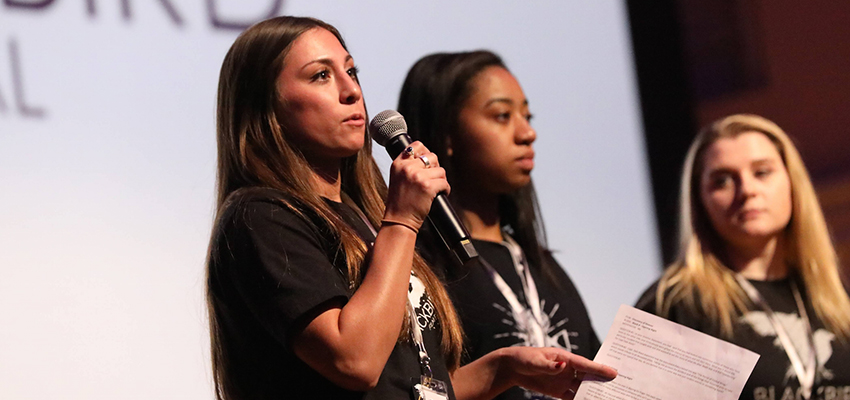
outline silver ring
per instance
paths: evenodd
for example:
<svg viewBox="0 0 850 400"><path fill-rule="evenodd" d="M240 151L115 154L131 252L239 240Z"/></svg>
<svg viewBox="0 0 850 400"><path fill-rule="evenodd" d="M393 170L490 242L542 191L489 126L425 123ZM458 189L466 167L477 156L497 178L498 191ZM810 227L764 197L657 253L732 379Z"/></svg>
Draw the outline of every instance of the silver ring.
<svg viewBox="0 0 850 400"><path fill-rule="evenodd" d="M429 168L431 165L431 164L428 158L425 155L417 157L424 163L425 168Z"/></svg>
<svg viewBox="0 0 850 400"><path fill-rule="evenodd" d="M570 388L568 388L568 391L574 395L576 394L576 391L574 389Z"/></svg>

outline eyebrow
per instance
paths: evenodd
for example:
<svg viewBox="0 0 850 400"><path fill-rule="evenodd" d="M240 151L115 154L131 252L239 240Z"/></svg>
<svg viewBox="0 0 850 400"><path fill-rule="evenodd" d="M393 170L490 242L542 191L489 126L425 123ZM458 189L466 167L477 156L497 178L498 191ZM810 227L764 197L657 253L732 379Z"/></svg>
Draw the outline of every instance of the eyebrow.
<svg viewBox="0 0 850 400"><path fill-rule="evenodd" d="M305 64L301 69L302 70L312 65L317 63L325 65L330 67L333 66L333 61L331 58L325 57L324 58L320 58L315 60L313 60ZM347 63L348 61L353 59L353 58L349 53L344 60L344 63Z"/></svg>
<svg viewBox="0 0 850 400"><path fill-rule="evenodd" d="M494 98L487 101L484 106L486 107L494 103L506 103L511 105L515 104L513 100L509 98ZM523 99L521 105L523 105L527 106L529 103L527 99Z"/></svg>
<svg viewBox="0 0 850 400"><path fill-rule="evenodd" d="M736 169L724 166L721 166L708 170L708 173L712 175L719 173L728 173L735 172ZM777 160L770 158L763 158L761 159L757 159L750 162L750 165L775 164Z"/></svg>
<svg viewBox="0 0 850 400"><path fill-rule="evenodd" d="M763 159L758 159L751 161L751 165L754 164L766 164L775 163L779 160L777 160L773 158L761 158Z"/></svg>
<svg viewBox="0 0 850 400"><path fill-rule="evenodd" d="M718 167L720 168L709 169L711 170L707 171L710 176L721 174L725 174L734 173L736 170L732 168L724 167Z"/></svg>

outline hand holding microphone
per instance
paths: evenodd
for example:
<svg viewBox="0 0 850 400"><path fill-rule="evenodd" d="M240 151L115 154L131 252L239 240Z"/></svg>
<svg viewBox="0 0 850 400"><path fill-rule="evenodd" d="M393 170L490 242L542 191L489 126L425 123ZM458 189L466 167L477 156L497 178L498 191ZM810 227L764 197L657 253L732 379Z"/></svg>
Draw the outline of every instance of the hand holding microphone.
<svg viewBox="0 0 850 400"><path fill-rule="evenodd" d="M395 159L405 151L405 157L415 158L425 166L425 170L438 160L432 153L420 154L426 150L420 143L414 144L407 132L407 127L403 117L397 112L393 110L386 110L375 116L370 123L370 132L375 141L386 148L391 158ZM471 242L469 234L452 208L446 196L447 192L440 190L434 197L427 218L447 246L462 264L478 257L477 252ZM421 148L420 153L416 151L418 147Z"/></svg>

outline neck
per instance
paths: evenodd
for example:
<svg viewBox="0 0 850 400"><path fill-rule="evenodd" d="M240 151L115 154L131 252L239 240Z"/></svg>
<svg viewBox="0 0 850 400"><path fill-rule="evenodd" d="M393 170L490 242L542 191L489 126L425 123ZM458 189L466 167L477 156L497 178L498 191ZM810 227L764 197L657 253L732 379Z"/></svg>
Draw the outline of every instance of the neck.
<svg viewBox="0 0 850 400"><path fill-rule="evenodd" d="M774 237L764 243L757 246L737 247L728 246L727 251L727 255L732 268L746 278L759 281L783 279L788 276L788 268L785 262L784 245L784 241L779 237Z"/></svg>
<svg viewBox="0 0 850 400"><path fill-rule="evenodd" d="M316 192L321 196L337 202L341 202L341 180L339 163L334 166L325 166L311 165L312 174L311 181Z"/></svg>
<svg viewBox="0 0 850 400"><path fill-rule="evenodd" d="M501 222L498 210L498 195L488 195L465 192L458 190L455 197L456 201L455 204L459 209L460 216L469 231L472 238L482 240L497 242L502 242Z"/></svg>

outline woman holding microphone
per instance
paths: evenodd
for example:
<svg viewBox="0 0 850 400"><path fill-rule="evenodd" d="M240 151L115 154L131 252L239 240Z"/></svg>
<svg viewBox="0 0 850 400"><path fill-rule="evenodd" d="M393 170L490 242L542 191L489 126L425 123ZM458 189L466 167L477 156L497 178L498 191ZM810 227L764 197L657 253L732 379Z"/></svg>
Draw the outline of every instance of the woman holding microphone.
<svg viewBox="0 0 850 400"><path fill-rule="evenodd" d="M219 400L306 398L331 399L479 399L490 398L516 384L568 399L586 372L610 379L615 371L559 349L516 348L492 353L479 362L459 367L462 332L453 307L440 281L413 248L417 234L436 194L450 189L438 157L417 141L393 161L387 188L372 158L366 124L367 116L355 64L336 28L312 18L278 17L254 25L237 38L224 60L219 83L217 119L218 159L218 209L210 246L207 287L212 341L213 373Z"/></svg>

